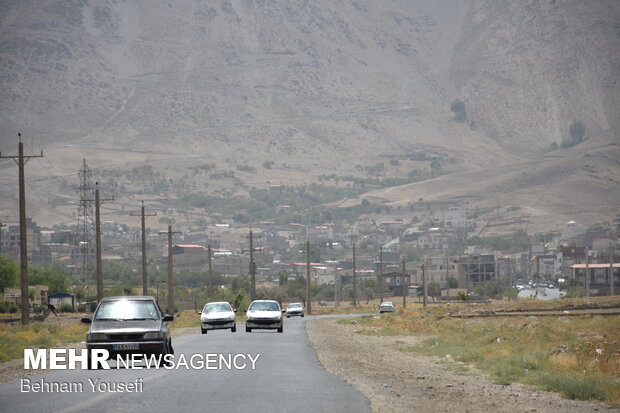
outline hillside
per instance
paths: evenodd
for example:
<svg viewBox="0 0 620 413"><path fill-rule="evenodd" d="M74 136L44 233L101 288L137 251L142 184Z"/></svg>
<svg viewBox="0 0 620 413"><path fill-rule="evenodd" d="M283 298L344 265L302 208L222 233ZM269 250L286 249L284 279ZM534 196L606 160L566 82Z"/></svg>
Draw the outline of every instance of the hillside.
<svg viewBox="0 0 620 413"><path fill-rule="evenodd" d="M524 204L523 197L540 197L547 213L562 221L577 185L596 187L588 222L616 214L619 164L608 160L595 173L586 168L608 155L603 148L618 141L620 40L618 3L610 0L587 3L543 1L516 4L492 1L421 0L384 2L270 1L250 0L101 2L13 0L0 5L0 149L3 154L16 152L16 132L21 131L30 151L45 150L46 158L28 163L30 213L43 224L72 223L75 206L49 206L49 198L75 198L76 172L85 157L100 180L110 172L149 165L167 181L189 180L187 191L214 193L224 196L247 193L253 187L308 184L323 174L363 176L362 168L382 163L388 165L379 178L400 177L429 166L412 161L421 154L443 160L448 175L418 186L443 189L424 196L437 199L476 198L483 204L497 204L497 192L505 194L500 204ZM0 209L5 220L16 220L16 172L9 160L0 161ZM568 126L574 121L584 122L586 142L572 148L550 152L539 159L540 150L569 138ZM145 196L139 182L130 183L112 207L119 216ZM522 180L514 192L506 182L534 164L551 190L540 191L540 179ZM468 123L455 121L450 104L457 98L464 102ZM212 179L189 170L206 165L228 179ZM399 203L418 199L419 195L395 188ZM566 169L578 158L581 163L564 179ZM489 174L502 177L501 183L484 179Z"/></svg>

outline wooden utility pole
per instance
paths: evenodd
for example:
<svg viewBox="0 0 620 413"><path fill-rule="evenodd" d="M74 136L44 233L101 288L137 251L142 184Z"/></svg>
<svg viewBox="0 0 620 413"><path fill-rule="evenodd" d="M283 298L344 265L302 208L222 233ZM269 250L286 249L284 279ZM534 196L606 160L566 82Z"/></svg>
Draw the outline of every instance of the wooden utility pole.
<svg viewBox="0 0 620 413"><path fill-rule="evenodd" d="M352 267L353 273L353 306L357 306L358 305L357 294L357 286L356 265L356 246L354 242L353 247L353 263Z"/></svg>
<svg viewBox="0 0 620 413"><path fill-rule="evenodd" d="M423 306L425 310L427 307L427 299L428 293L426 280L425 267L425 262L423 262L422 267L422 273L423 293Z"/></svg>
<svg viewBox="0 0 620 413"><path fill-rule="evenodd" d="M0 255L2 252L2 228L6 227L6 225L2 223L0 223Z"/></svg>
<svg viewBox="0 0 620 413"><path fill-rule="evenodd" d="M614 276L613 272L614 254L614 248L613 245L610 249L610 264L609 268L610 288L610 296L614 296Z"/></svg>
<svg viewBox="0 0 620 413"><path fill-rule="evenodd" d="M250 259L249 266L251 290L250 292L251 296L251 301L254 301L256 298L256 267L254 259L253 233L250 229L249 239L250 245Z"/></svg>
<svg viewBox="0 0 620 413"><path fill-rule="evenodd" d="M209 283L209 297L212 298L214 293L213 288L213 280L212 261L212 257L211 246L209 243L207 248L208 252L208 263Z"/></svg>
<svg viewBox="0 0 620 413"><path fill-rule="evenodd" d="M160 232L160 234L167 234L168 240L168 282L167 280L168 288L168 313L174 315L174 292L173 269L173 263L172 240L174 234L181 234L181 232L172 232L172 225L168 225L168 232Z"/></svg>
<svg viewBox="0 0 620 413"><path fill-rule="evenodd" d="M17 163L19 171L19 205L20 227L20 265L21 287L21 319L22 325L27 325L29 321L29 301L28 278L27 234L26 219L25 184L25 165L30 158L43 157L43 151L38 155L23 156L23 143L21 140L21 133L18 133L19 141L17 156L3 156L0 152L0 158L11 158Z"/></svg>
<svg viewBox="0 0 620 413"><path fill-rule="evenodd" d="M384 292L384 286L383 281L384 283L383 276L383 246L381 243L380 248L380 267L379 271L380 281L379 285L380 291L380 303L384 302L383 301Z"/></svg>
<svg viewBox="0 0 620 413"><path fill-rule="evenodd" d="M110 201L114 200L114 197L107 199L101 199L99 191L98 182L96 182L95 199L95 216L96 220L95 224L96 232L96 261L97 283L97 302L101 301L103 297L103 281L102 264L101 241L101 233L100 210L100 205L105 201Z"/></svg>
<svg viewBox="0 0 620 413"><path fill-rule="evenodd" d="M446 279L447 285L446 283L447 289L447 299L449 302L450 298L450 287L449 268L449 258L447 254L446 256Z"/></svg>
<svg viewBox="0 0 620 413"><path fill-rule="evenodd" d="M584 285L586 297L590 297L590 283L589 266L590 260L588 250L589 249L585 248L586 262L585 272Z"/></svg>
<svg viewBox="0 0 620 413"><path fill-rule="evenodd" d="M141 225L142 257L142 275L143 295L148 295L147 278L147 266L146 245L145 222L148 216L156 216L156 213L145 213L144 201L141 201L141 210L139 214L132 212L129 214L132 216L141 216Z"/></svg>
<svg viewBox="0 0 620 413"><path fill-rule="evenodd" d="M406 298L408 291L408 284L406 281L406 262L404 256L402 259L402 278L401 282L402 288L403 295L402 293L403 299L403 308L406 308Z"/></svg>
<svg viewBox="0 0 620 413"><path fill-rule="evenodd" d="M310 263L310 244L308 239L306 246L306 259L307 269L306 274L307 272L306 293L306 315L311 315L312 311L311 302L312 298L311 293L311 286Z"/></svg>

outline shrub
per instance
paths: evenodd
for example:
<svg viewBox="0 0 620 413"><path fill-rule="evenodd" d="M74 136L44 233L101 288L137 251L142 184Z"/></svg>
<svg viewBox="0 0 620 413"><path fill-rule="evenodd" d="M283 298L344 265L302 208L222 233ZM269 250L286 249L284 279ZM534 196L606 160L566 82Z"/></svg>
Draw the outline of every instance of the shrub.
<svg viewBox="0 0 620 413"><path fill-rule="evenodd" d="M71 304L69 304L65 303L60 306L60 311L63 312L73 312L73 308Z"/></svg>

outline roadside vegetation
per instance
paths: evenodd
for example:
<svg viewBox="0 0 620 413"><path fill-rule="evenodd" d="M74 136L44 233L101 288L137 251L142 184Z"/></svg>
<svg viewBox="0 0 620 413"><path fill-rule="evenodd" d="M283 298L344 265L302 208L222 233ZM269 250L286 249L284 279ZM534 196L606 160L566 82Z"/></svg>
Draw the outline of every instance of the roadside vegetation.
<svg viewBox="0 0 620 413"><path fill-rule="evenodd" d="M79 324L79 319L75 319L72 325L62 325L49 318L50 322L35 322L23 327L19 326L7 325L0 322L0 362L4 362L23 357L23 349L28 348L46 348L57 347L69 343L81 342L85 340L87 330L88 326L84 324Z"/></svg>
<svg viewBox="0 0 620 413"><path fill-rule="evenodd" d="M445 361L457 361L465 364L462 369L469 371L468 365L490 375L497 383L507 385L517 381L541 389L557 392L570 399L601 400L615 406L620 405L620 325L617 314L606 316L599 315L565 316L531 316L503 317L497 313L492 317L457 318L458 306L442 305L432 307L426 312L418 305L383 316L367 316L351 320L341 320L340 323L353 323L360 326L359 334L384 336L413 335L427 337L419 344L414 346L399 341L395 346L398 350L426 355L439 356ZM498 306L475 307L476 310L492 311L511 310L515 311L550 309L545 303L527 301L521 308L517 303L503 302ZM618 298L613 297L598 303L598 299L555 300L554 306L566 305L570 308L597 305L604 307L612 305L618 306ZM466 304L462 304L465 313L470 312ZM535 304L543 304L541 309Z"/></svg>

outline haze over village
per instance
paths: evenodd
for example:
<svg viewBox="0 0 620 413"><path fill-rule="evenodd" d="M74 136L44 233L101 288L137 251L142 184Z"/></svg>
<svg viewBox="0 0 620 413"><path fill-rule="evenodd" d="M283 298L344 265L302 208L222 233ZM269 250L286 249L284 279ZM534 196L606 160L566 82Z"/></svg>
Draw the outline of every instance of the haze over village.
<svg viewBox="0 0 620 413"><path fill-rule="evenodd" d="M230 411L318 413L439 412L547 413L617 411L620 399L620 0L1 0L0 5L0 411L39 412Z"/></svg>

